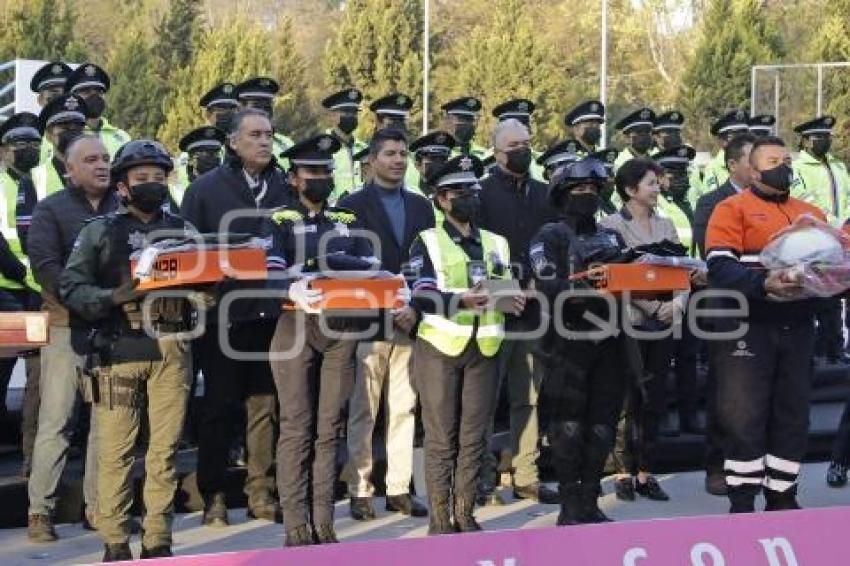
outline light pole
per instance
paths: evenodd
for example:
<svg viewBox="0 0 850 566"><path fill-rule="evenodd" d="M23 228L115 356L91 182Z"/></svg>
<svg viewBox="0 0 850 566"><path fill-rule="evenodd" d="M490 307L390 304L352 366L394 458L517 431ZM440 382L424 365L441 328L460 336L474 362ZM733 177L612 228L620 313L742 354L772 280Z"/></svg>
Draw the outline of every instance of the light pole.
<svg viewBox="0 0 850 566"><path fill-rule="evenodd" d="M607 77L608 71L607 67L608 37L607 17L608 7L608 0L601 0L601 42L600 87L600 92L599 96L604 108L607 104ZM607 129L603 122L600 142L602 147L606 147Z"/></svg>
<svg viewBox="0 0 850 566"><path fill-rule="evenodd" d="M422 135L428 133L429 90L429 81L430 53L429 36L430 4L429 0L423 0L424 14L423 39L423 94Z"/></svg>

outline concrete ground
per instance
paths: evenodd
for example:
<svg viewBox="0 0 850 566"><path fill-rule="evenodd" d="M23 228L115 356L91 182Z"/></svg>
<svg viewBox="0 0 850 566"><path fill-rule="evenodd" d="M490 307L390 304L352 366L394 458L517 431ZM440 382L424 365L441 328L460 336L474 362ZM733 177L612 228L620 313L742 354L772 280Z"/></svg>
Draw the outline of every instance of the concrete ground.
<svg viewBox="0 0 850 566"><path fill-rule="evenodd" d="M619 521L726 513L728 505L726 499L707 495L703 489L704 474L699 471L658 476L661 484L671 497L671 502L659 503L639 498L636 502L620 502L614 497L610 478L604 482L605 494L600 505L612 518ZM279 547L282 543L282 526L262 521L246 520L244 509L231 510L231 527L222 530L200 527L200 513L182 514L175 519L175 553L183 555ZM79 524L61 525L57 528L61 540L57 543L36 545L28 542L24 528L0 530L0 565L76 564L96 562L102 555L102 545L96 534L83 530ZM336 529L341 541L382 539L426 536L427 519L413 519L383 512L383 499L375 502L380 515L377 520L366 523L354 522L348 515L348 501L338 502ZM558 507L539 505L524 501L512 501L510 491L506 490L503 495L509 503L502 507L490 507L478 510L475 514L485 530L546 527L555 525ZM830 489L824 482L826 463L813 463L804 466L800 500L802 505L809 508L850 505L850 487L843 489ZM137 539L132 544L134 555L138 556L140 545Z"/></svg>

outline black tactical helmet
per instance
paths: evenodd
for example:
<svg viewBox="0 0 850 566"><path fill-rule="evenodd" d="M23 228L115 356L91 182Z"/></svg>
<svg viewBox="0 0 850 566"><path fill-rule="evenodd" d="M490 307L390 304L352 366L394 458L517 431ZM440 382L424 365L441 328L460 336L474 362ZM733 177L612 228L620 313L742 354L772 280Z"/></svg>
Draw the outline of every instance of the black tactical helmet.
<svg viewBox="0 0 850 566"><path fill-rule="evenodd" d="M111 173L116 177L131 168L142 165L154 165L163 168L167 173L171 172L174 166L170 155L160 143L152 140L133 140L125 144L118 150L113 158L111 166Z"/></svg>
<svg viewBox="0 0 850 566"><path fill-rule="evenodd" d="M586 157L581 160L569 163L557 169L551 176L548 191L548 197L551 204L556 205L563 195L573 187L582 184L591 183L602 189L608 180L608 175L604 165L600 160L590 157Z"/></svg>

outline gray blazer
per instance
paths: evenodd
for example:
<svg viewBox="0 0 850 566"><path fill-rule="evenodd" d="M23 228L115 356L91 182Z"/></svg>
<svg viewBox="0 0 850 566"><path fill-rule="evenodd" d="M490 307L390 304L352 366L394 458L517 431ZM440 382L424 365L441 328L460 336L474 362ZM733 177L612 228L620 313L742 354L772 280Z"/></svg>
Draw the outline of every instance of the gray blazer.
<svg viewBox="0 0 850 566"><path fill-rule="evenodd" d="M618 213L603 218L598 222L601 226L614 230L621 235L628 247L632 247L659 242L665 239L673 242L681 243L672 220L656 211L651 215L649 232L636 222L627 208L623 206ZM664 302L655 300L633 300L630 304L628 310L632 325L640 325L657 312ZM672 301L679 307L680 313L683 313L689 295L685 293L676 296Z"/></svg>

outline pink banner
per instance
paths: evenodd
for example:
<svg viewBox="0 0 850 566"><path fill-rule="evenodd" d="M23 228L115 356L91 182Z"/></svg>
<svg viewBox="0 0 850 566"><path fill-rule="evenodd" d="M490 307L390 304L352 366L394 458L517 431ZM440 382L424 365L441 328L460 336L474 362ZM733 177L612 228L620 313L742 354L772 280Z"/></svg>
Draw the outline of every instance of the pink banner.
<svg viewBox="0 0 850 566"><path fill-rule="evenodd" d="M450 566L455 565L478 566L608 565L637 566L808 566L849 564L847 547L850 506L812 510L640 521L558 528L497 531L472 534L362 542L288 549L277 549L182 557L160 561L146 560L144 565L263 566L394 566Z"/></svg>

